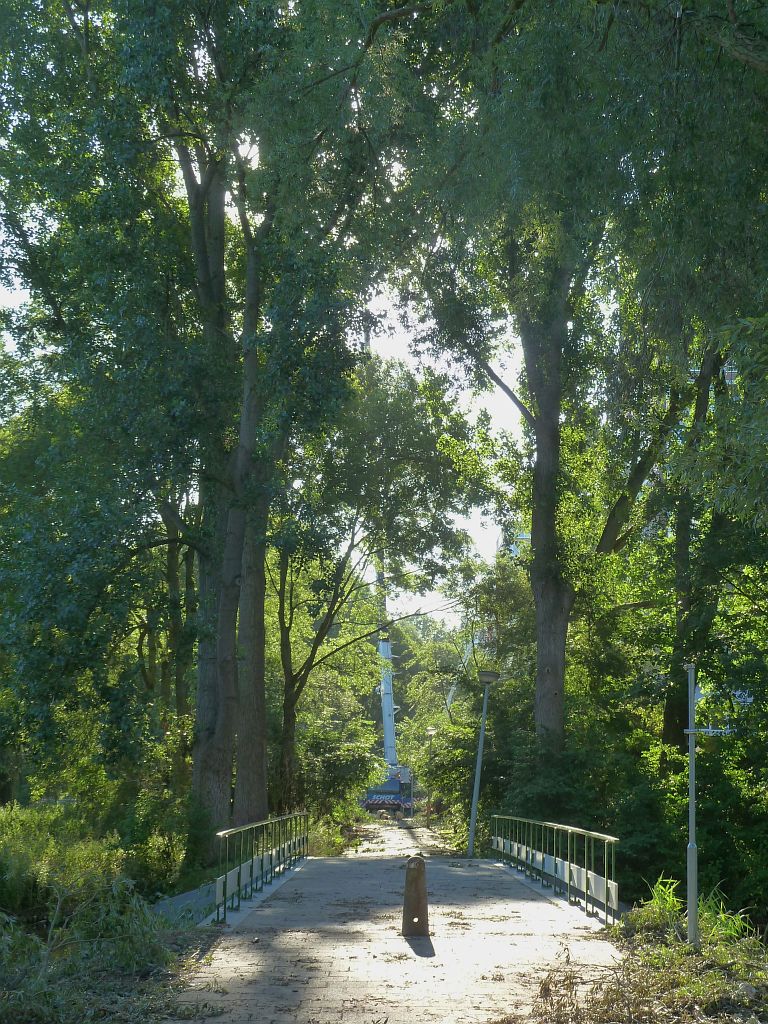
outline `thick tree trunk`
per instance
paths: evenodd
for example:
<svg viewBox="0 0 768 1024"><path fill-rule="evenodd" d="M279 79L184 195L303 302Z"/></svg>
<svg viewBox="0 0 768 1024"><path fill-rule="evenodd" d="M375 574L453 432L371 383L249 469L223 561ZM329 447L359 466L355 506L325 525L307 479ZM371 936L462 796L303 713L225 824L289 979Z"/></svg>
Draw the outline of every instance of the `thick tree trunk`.
<svg viewBox="0 0 768 1024"><path fill-rule="evenodd" d="M204 511L203 530L207 537L206 549L198 553L199 611L198 664L193 757L192 791L197 803L206 814L212 831L226 827L230 819L232 772L234 749L234 722L228 722L225 727L219 723L220 701L217 649L219 600L221 585L221 551L226 520L226 508L218 488L202 484L201 493Z"/></svg>
<svg viewBox="0 0 768 1024"><path fill-rule="evenodd" d="M239 676L239 707L237 733L237 773L235 789L234 820L237 825L264 819L268 816L267 755L267 731L265 661L266 634L265 627L267 523L267 512L263 507L248 517L243 563L243 581L240 600L239 642L241 658Z"/></svg>
<svg viewBox="0 0 768 1024"><path fill-rule="evenodd" d="M531 536L532 553L531 582L534 600L537 637L537 658L534 723L537 737L549 749L559 749L564 742L566 641L574 595L561 550L557 517L560 481L562 383L561 378L562 354L568 339L567 306L569 276L565 268L558 268L552 277L551 295L537 322L520 316L519 323L527 376L533 404L536 455L533 473Z"/></svg>
<svg viewBox="0 0 768 1024"><path fill-rule="evenodd" d="M533 582L536 622L537 650L535 704L534 717L536 734L546 747L557 749L562 746L565 716L565 691L566 643L574 595L573 587L557 577Z"/></svg>
<svg viewBox="0 0 768 1024"><path fill-rule="evenodd" d="M216 827L221 828L229 818L235 737L239 725L240 784L235 799L235 812L238 822L263 816L266 809L265 745L258 736L266 730L264 699L264 565L269 501L266 497L282 450L279 441L257 453L257 437L263 432L265 416L274 396L263 385L272 368L265 369L258 339L262 300L261 244L272 226L268 216L254 233L239 192L236 197L246 255L245 299L241 339L242 379L237 446L229 462L229 473L212 473L210 479L230 480L220 570L208 572L206 595L215 608L215 677L211 663L212 647L203 652L208 664L201 672L202 695L198 696L198 738L194 788ZM225 253L227 184L222 156L207 159L201 148L195 155L197 165L181 131L175 145L187 192L199 298L206 342L211 352L221 349L222 359L235 365L237 354L227 309ZM243 603L239 637L243 645L243 705L239 707L238 676L238 616L242 597ZM254 502L264 503L255 532L248 530L247 519ZM228 430L227 410L223 410L222 431Z"/></svg>
<svg viewBox="0 0 768 1024"><path fill-rule="evenodd" d="M537 736L548 747L558 749L564 740L566 641L574 595L573 588L565 578L565 568L561 560L557 521L557 511L560 464L560 422L559 365L557 365L556 386L542 387L537 405L536 446L536 462L533 475L532 546L531 582L534 600L537 637L537 660L534 722ZM550 373L553 377L555 367L550 367Z"/></svg>
<svg viewBox="0 0 768 1024"><path fill-rule="evenodd" d="M245 510L234 503L229 509L219 588L216 630L217 699L216 720L210 751L213 761L211 768L216 778L217 791L220 799L226 780L227 800L227 818L213 823L219 828L228 827L232 793L233 763L238 721L238 617L241 591L246 518Z"/></svg>
<svg viewBox="0 0 768 1024"><path fill-rule="evenodd" d="M230 818L236 691L235 637L242 538L239 542L237 524L229 522L232 498L220 482L226 478L227 461L223 439L229 424L226 410L216 409L221 418L221 436L213 440L205 458L200 484L206 550L199 554L200 625L192 790L213 831L227 826ZM226 207L226 186L220 164L198 160L197 170L184 133L179 130L175 146L187 193L191 242L196 272L197 296L202 318L204 340L211 357L217 352L224 363L234 364L237 350L229 327L224 260ZM213 836L205 854L211 859L215 854Z"/></svg>

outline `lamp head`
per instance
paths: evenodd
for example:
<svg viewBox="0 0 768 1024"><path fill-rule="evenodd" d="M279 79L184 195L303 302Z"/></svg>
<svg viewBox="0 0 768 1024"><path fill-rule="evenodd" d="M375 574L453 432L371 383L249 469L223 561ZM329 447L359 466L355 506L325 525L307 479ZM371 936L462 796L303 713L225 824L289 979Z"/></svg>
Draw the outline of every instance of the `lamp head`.
<svg viewBox="0 0 768 1024"><path fill-rule="evenodd" d="M479 680L482 685L490 685L499 681L500 673L493 670L482 669L478 671L478 676Z"/></svg>

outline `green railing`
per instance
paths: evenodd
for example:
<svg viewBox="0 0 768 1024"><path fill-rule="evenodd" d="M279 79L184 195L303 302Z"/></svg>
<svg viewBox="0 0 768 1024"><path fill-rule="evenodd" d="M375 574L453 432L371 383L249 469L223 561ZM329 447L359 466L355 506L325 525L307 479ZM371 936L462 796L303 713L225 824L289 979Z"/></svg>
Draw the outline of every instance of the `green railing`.
<svg viewBox="0 0 768 1024"><path fill-rule="evenodd" d="M582 900L586 914L598 914L599 907L603 909L606 925L610 914L613 923L617 920L619 909L618 883L616 879L616 847L619 841L616 837L553 823L496 814L492 820L492 847L500 856L501 860L512 864L527 875L565 894L569 902Z"/></svg>
<svg viewBox="0 0 768 1024"><path fill-rule="evenodd" d="M216 920L227 920L227 909L239 909L242 900L249 898L273 882L275 876L289 869L308 854L308 813L300 812L218 832L219 848L219 874L215 881Z"/></svg>

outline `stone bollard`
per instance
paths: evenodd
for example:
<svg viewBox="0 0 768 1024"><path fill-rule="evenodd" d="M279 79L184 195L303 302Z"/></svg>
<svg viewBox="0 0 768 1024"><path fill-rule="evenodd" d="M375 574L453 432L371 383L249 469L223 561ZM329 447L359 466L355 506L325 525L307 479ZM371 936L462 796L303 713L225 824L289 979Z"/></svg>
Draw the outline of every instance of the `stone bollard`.
<svg viewBox="0 0 768 1024"><path fill-rule="evenodd" d="M424 859L421 855L416 855L409 858L406 868L402 925L401 934L406 937L415 936L429 936L428 910L426 880L426 867Z"/></svg>

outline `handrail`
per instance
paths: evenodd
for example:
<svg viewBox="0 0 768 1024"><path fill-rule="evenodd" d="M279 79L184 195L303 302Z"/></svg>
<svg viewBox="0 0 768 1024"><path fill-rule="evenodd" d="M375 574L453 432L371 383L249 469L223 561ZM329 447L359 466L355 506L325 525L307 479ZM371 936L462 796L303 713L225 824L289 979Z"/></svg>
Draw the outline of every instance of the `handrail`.
<svg viewBox="0 0 768 1024"><path fill-rule="evenodd" d="M620 840L613 836L561 824L511 816L494 815L492 819L492 848L500 854L502 862L507 861L530 877L540 879L542 886L551 884L555 890L563 892L570 903L582 898L585 912L596 914L598 905L603 907L606 925L610 911L612 922L617 920L619 907L618 884L616 877L616 847Z"/></svg>
<svg viewBox="0 0 768 1024"><path fill-rule="evenodd" d="M240 909L240 903L273 882L275 876L293 867L296 862L308 855L308 812L297 812L216 832L219 843L219 874L215 881L216 920L226 922L228 909Z"/></svg>
<svg viewBox="0 0 768 1024"><path fill-rule="evenodd" d="M586 836L610 842L621 842L618 837L613 836L562 824L534 819L516 818L509 816L496 815L495 817L511 820L527 821L532 824L558 829L583 836Z"/></svg>

